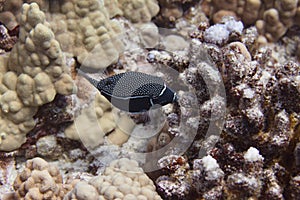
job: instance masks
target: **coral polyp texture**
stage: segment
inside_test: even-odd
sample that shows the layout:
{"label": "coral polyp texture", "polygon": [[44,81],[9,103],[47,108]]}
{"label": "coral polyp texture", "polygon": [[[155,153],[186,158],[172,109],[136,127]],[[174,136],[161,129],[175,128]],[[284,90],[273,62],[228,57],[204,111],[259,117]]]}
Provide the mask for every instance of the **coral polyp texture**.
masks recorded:
{"label": "coral polyp texture", "polygon": [[26,134],[34,127],[35,123],[33,117],[37,111],[38,107],[52,101],[56,94],[68,95],[72,93],[74,89],[74,85],[67,68],[64,57],[59,44],[45,19],[45,14],[39,8],[37,4],[24,4],[22,10],[20,26],[19,40],[13,48],[9,55],[1,58],[1,94],[0,98],[1,114],[1,134],[2,134],[0,146],[0,150],[10,151],[20,147],[25,142]]}
{"label": "coral polyp texture", "polygon": [[123,16],[129,19],[133,22],[135,23],[142,22],[147,22],[151,21],[152,17],[153,17],[159,12],[159,8],[158,4],[156,0],[115,0],[111,1],[107,0],[104,0],[105,6],[107,9],[111,18],[112,17],[119,15]]}
{"label": "coral polyp texture", "polygon": [[13,186],[16,192],[12,196],[16,199],[63,199],[67,192],[72,189],[72,185],[63,184],[63,180],[59,170],[57,166],[49,164],[44,160],[40,158],[36,158],[27,161],[25,168],[16,178]]}
{"label": "coral polyp texture", "polygon": [[160,200],[161,198],[155,190],[155,186],[152,180],[143,172],[142,168],[139,167],[137,162],[126,158],[123,158],[118,160],[112,161],[110,164],[105,170],[103,174],[92,178],[89,182],[80,182],[75,185],[74,189],[67,194],[65,198],[66,200],[73,199],[90,199],[90,200],[97,199],[109,200],[110,199],[147,199]]}
{"label": "coral polyp texture", "polygon": [[[94,70],[102,69],[117,61],[119,54],[123,51],[124,47],[120,40],[122,32],[120,25],[116,20],[109,19],[116,16],[123,16],[135,23],[144,22],[148,22],[159,12],[159,7],[156,0],[138,0],[130,1],[126,0],[112,1],[104,1],[90,0],[86,1],[74,0],[65,0],[57,2],[45,0],[47,1],[28,1],[38,3],[42,10],[48,11],[47,16],[58,41],[59,41],[63,51],[70,53],[77,58],[79,62],[85,66]],[[8,12],[14,12],[19,9],[21,0],[15,2],[6,2],[5,5],[4,10]]]}

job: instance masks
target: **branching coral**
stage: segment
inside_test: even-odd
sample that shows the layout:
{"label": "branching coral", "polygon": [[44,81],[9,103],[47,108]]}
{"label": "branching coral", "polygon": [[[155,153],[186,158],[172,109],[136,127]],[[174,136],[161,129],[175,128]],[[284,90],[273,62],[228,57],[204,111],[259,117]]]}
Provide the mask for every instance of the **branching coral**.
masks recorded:
{"label": "branching coral", "polygon": [[74,85],[72,79],[68,74],[66,64],[58,42],[55,40],[54,35],[45,19],[44,13],[40,11],[38,5],[34,3],[30,5],[24,4],[21,18],[19,40],[10,54],[8,59],[2,57],[1,95],[0,99],[1,113],[1,126],[2,136],[0,149],[8,151],[18,148],[25,140],[25,135],[35,124],[33,117],[36,112],[38,107],[53,100],[56,94],[60,94],[67,95],[72,93],[74,89]]}
{"label": "branching coral", "polygon": [[[166,174],[170,174],[169,176],[165,175],[160,176],[156,181],[159,190],[166,199],[188,199],[195,195],[194,193],[199,193],[208,195],[211,193],[215,194],[214,198],[220,197],[221,193],[220,187],[223,181],[224,173],[220,168],[218,164],[215,159],[210,156],[206,156],[201,159],[194,159],[192,170],[190,167],[186,159],[181,156],[171,155],[161,158],[158,163],[163,170]],[[217,196],[215,192],[210,192],[213,190],[219,191]]]}
{"label": "branching coral", "polygon": [[[297,195],[296,191],[290,193],[284,190],[290,184],[293,189],[297,183],[291,174],[299,174],[299,160],[298,155],[299,143],[299,104],[291,102],[299,102],[300,94],[299,64],[293,58],[288,60],[277,55],[276,49],[269,47],[257,47],[254,41],[258,35],[255,28],[245,29],[241,28],[237,37],[230,37],[218,46],[216,40],[206,40],[200,32],[199,39],[203,42],[202,44],[197,40],[192,40],[190,54],[189,64],[181,76],[196,89],[200,111],[200,123],[198,127],[199,132],[193,143],[184,157],[176,155],[167,157],[158,162],[162,168],[158,173],[162,174],[156,181],[159,190],[165,198],[189,199],[189,196],[211,199],[223,198],[228,199],[263,198],[278,199]],[[207,127],[212,124],[213,120],[226,113],[223,99],[213,93],[220,89],[213,84],[205,84],[207,80],[215,80],[208,83],[215,83],[221,80],[215,70],[210,69],[208,63],[203,63],[203,52],[200,45],[203,45],[221,74],[224,83],[227,96],[226,114],[224,127],[219,138],[208,137]],[[214,170],[215,174],[219,174],[219,179],[211,184],[210,179],[204,177],[203,170],[205,166],[200,166],[197,172],[197,166],[191,167],[189,163],[201,163],[203,159],[212,160],[217,164],[220,170]],[[181,109],[185,109],[186,95],[181,97]],[[205,155],[210,155],[212,159],[202,158],[203,150]],[[199,27],[199,31],[205,32],[207,27]],[[209,96],[207,91],[210,87],[214,89]],[[219,142],[211,144],[210,140]],[[213,132],[218,130],[217,124]],[[159,56],[155,55],[154,60]],[[207,138],[203,138],[205,133]]]}

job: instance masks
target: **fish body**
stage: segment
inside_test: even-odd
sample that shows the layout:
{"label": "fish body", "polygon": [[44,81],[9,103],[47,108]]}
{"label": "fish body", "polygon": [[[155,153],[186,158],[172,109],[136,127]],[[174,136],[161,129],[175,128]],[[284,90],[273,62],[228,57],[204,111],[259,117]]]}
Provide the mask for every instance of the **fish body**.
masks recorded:
{"label": "fish body", "polygon": [[121,110],[133,113],[145,112],[151,108],[156,108],[177,101],[177,95],[173,90],[166,86],[165,82],[161,78],[143,73],[139,72],[126,72],[118,74],[112,76],[98,81],[91,78],[86,75],[85,76],[101,93],[105,97],[110,101],[113,105]]}

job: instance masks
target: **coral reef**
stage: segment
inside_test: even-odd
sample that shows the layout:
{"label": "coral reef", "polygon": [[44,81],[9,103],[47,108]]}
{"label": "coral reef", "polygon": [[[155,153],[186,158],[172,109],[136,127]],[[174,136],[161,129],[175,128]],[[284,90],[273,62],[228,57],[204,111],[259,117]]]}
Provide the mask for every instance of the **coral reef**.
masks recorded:
{"label": "coral reef", "polygon": [[1,57],[1,97],[0,101],[1,109],[1,128],[2,134],[0,148],[1,150],[10,151],[20,147],[25,141],[25,136],[35,125],[33,118],[39,106],[50,102],[54,99],[56,94],[68,95],[74,91],[74,85],[72,80],[68,73],[66,64],[61,50],[59,44],[55,39],[53,33],[46,22],[44,13],[40,11],[37,4],[24,4],[22,12],[22,20],[20,24],[19,40],[13,48],[8,57]]}
{"label": "coral reef", "polygon": [[159,11],[159,7],[156,0],[132,0],[134,1],[126,0],[118,0],[119,6],[122,11],[123,11],[123,15],[130,20],[135,23],[142,22],[147,22],[151,21],[152,17],[154,17]]}
{"label": "coral reef", "polygon": [[[274,1],[246,0],[207,0],[203,1],[189,0],[119,0],[105,1],[91,0],[86,1],[74,0],[12,0],[0,2],[0,119],[0,199],[199,199],[298,199],[300,179],[300,71],[299,2],[292,0]],[[162,77],[178,95],[178,101],[147,113],[130,114],[117,110],[92,86],[75,71],[79,68],[88,70],[87,74],[96,79],[128,71],[138,71]],[[73,75],[71,80],[69,67]]]}
{"label": "coral reef", "polygon": [[181,19],[179,18],[183,17],[185,11],[192,6],[196,4],[196,1],[192,0],[159,0],[159,5],[161,9],[160,10],[158,14],[155,18],[154,21],[158,24],[163,27],[174,27],[176,23],[176,20]]}
{"label": "coral reef", "polygon": [[[93,149],[98,146],[104,144],[105,138],[111,143],[117,145],[121,145],[127,141],[132,131],[136,124],[131,120],[129,116],[122,114],[118,114],[116,110],[112,108],[112,106],[106,98],[93,88],[90,91],[92,96],[96,96],[89,103],[85,102],[86,106],[79,110],[75,117],[74,122],[70,126],[66,127],[64,133],[66,137],[75,140],[80,140],[84,144],[86,148]],[[92,86],[85,84],[88,84],[86,80],[82,80],[82,77],[79,77],[81,83],[78,88],[78,92],[75,98],[78,99],[73,104],[84,104],[82,103],[87,100],[85,96],[88,92],[84,89]],[[81,107],[78,105],[76,105],[76,107]],[[78,100],[82,101],[81,103]]]}
{"label": "coral reef", "polygon": [[15,180],[14,185],[15,192],[14,197],[18,199],[63,199],[66,193],[72,189],[72,186],[67,184],[63,184],[63,180],[58,168],[53,165],[49,165],[46,161],[38,157],[33,159],[26,162],[26,168],[19,174]]}
{"label": "coral reef", "polygon": [[133,199],[152,199],[157,200],[162,198],[156,193],[154,183],[152,182],[138,165],[139,164],[135,161],[125,158],[114,161],[107,167],[102,175],[93,178],[88,182],[80,182],[75,185],[73,190],[68,193],[65,197],[65,199],[98,199]]}
{"label": "coral reef", "polygon": [[[123,46],[117,36],[121,32],[119,24],[116,21],[110,20],[106,8],[98,0],[90,0],[83,3],[77,0],[71,1],[63,1],[59,2],[45,1],[24,1],[27,2],[35,2],[40,6],[43,11],[49,11],[45,17],[48,19],[51,28],[60,44],[63,51],[70,53],[78,59],[81,64],[85,63],[85,66],[94,69],[101,69],[117,61],[119,54],[122,50]],[[19,14],[18,10],[20,10],[23,1],[7,1],[4,7],[4,11],[9,12],[16,12],[15,15]]]}
{"label": "coral reef", "polygon": [[[222,197],[226,199],[261,198],[281,199],[287,197],[293,197],[297,195],[296,190],[283,189],[290,184],[292,189],[297,183],[294,178],[293,174],[299,174],[298,142],[299,138],[299,104],[291,102],[299,102],[300,93],[299,86],[299,64],[294,57],[285,58],[278,55],[276,47],[270,46],[259,47],[256,39],[259,34],[256,29],[252,27],[245,29],[237,27],[240,22],[227,18],[222,24],[218,24],[211,27],[200,25],[197,33],[191,34],[195,39],[191,42],[189,56],[189,65],[183,69],[182,77],[196,89],[198,100],[200,104],[200,121],[197,135],[191,147],[184,155],[186,157],[175,155],[162,158],[158,162],[163,168],[151,176],[155,179],[159,191],[165,199],[188,199],[196,196],[206,199],[216,199]],[[218,77],[212,69],[206,68],[209,62],[203,62],[202,51],[207,51],[220,72],[225,86],[226,96],[226,115],[224,119],[224,128],[217,123],[214,131],[222,130],[220,138],[216,140],[213,136],[204,138],[202,133],[208,134],[208,121],[222,115],[222,110],[220,105],[224,104],[224,100],[213,93],[208,96],[208,89],[213,85],[207,83],[218,83]],[[219,169],[214,172],[220,171],[218,181],[210,183],[210,178],[205,178],[202,183],[203,171],[195,172],[196,166],[191,166],[190,163],[200,162],[202,156],[208,154],[208,158],[214,159],[210,163],[215,163]],[[227,34],[225,41],[215,34],[209,40],[205,33],[214,27],[220,26],[219,34],[224,34],[227,30],[221,30],[226,22],[230,28],[239,28],[238,34]],[[152,62],[160,62],[172,67],[172,56],[163,52],[152,51],[148,59]],[[200,177],[192,178],[198,172]],[[182,101],[180,107],[185,108]],[[202,166],[198,168],[202,170],[206,168]],[[216,89],[216,85],[212,86]]]}

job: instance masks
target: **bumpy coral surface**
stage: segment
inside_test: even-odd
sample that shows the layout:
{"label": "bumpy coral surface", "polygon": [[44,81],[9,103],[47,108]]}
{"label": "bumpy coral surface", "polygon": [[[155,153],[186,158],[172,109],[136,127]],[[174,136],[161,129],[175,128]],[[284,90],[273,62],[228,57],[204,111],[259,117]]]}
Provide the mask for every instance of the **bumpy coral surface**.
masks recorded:
{"label": "bumpy coral surface", "polygon": [[91,199],[89,200],[98,199],[125,199],[149,199],[158,200],[162,198],[156,193],[154,183],[147,176],[139,166],[137,162],[126,158],[122,158],[114,161],[107,167],[102,175],[93,178],[88,182],[80,182],[76,185],[72,191],[68,193],[65,199]]}
{"label": "bumpy coral surface", "polygon": [[159,12],[159,8],[158,3],[156,0],[135,0],[131,1],[127,0],[104,0],[104,4],[107,9],[110,18],[112,18],[118,16],[123,16],[130,20],[134,23],[139,23],[148,22]]}
{"label": "bumpy coral surface", "polygon": [[[6,26],[0,26],[0,54],[0,150],[8,151],[19,148],[11,152],[0,152],[0,179],[1,185],[0,198],[31,199],[183,199],[298,199],[300,178],[300,72],[299,1],[289,0],[278,1],[246,0],[209,0],[205,1],[187,0],[138,0],[134,1],[120,0],[105,1],[91,0],[86,1],[74,0],[51,1],[47,0],[0,0],[0,21]],[[178,102],[160,108],[162,119],[150,113],[136,115],[117,111],[112,105],[81,77],[75,73],[77,67],[88,70],[92,77],[99,79],[103,78],[99,71],[107,76],[127,71],[141,71],[162,77],[168,85],[173,86],[178,95]],[[77,93],[69,96],[73,88],[66,66],[74,67],[73,78],[77,86]],[[61,171],[39,158],[27,161],[26,168],[22,168],[27,159],[38,155],[57,163]],[[74,119],[75,123],[63,131],[64,126]],[[37,4],[24,5],[21,13],[23,2],[36,2]],[[176,71],[176,75],[165,73],[169,69]],[[19,34],[10,34],[13,29]],[[162,27],[173,27],[169,31]],[[12,192],[7,196],[2,195],[6,192]]]}
{"label": "bumpy coral surface", "polygon": [[[79,140],[88,148],[93,149],[98,146],[103,144],[106,138],[110,143],[118,145],[125,143],[128,139],[135,125],[133,121],[129,116],[122,114],[118,114],[116,110],[112,106],[109,101],[94,88],[91,88],[87,80],[81,80],[84,78],[79,76],[77,82],[81,82],[78,88],[78,93],[74,97],[74,104],[77,108],[81,105],[87,106],[78,111],[79,113],[75,115],[74,123],[67,127],[64,132],[67,137],[74,140]],[[92,99],[89,95],[94,96]]]}
{"label": "bumpy coral surface", "polygon": [[35,123],[33,117],[39,106],[52,101],[56,94],[60,94],[67,95],[72,93],[74,89],[74,85],[72,79],[68,74],[66,65],[59,43],[55,40],[54,35],[45,19],[45,14],[39,8],[37,4],[24,4],[22,11],[20,26],[19,41],[14,47],[8,58],[1,58],[2,62],[1,67],[1,95],[0,99],[1,111],[1,140],[0,149],[8,151],[18,148],[21,144],[25,142],[25,134],[34,127]]}
{"label": "bumpy coral surface", "polygon": [[[38,3],[42,10],[49,11],[47,17],[49,20],[52,28],[63,50],[73,54],[78,60],[82,64],[86,67],[98,70],[106,67],[111,64],[116,62],[121,52],[123,51],[123,45],[120,40],[121,32],[119,22],[109,19],[116,16],[123,16],[135,23],[148,22],[158,13],[159,7],[156,0],[128,1],[127,0],[111,1],[105,1],[89,0],[84,2],[79,0],[67,0],[56,2],[46,0],[44,1],[23,1],[26,2],[34,2]],[[4,10],[8,12],[15,12],[20,9],[21,0],[14,2],[7,2],[5,5]]]}
{"label": "bumpy coral surface", "polygon": [[63,199],[66,193],[71,189],[71,185],[63,185],[63,180],[58,168],[56,166],[48,164],[46,161],[40,158],[35,158],[26,162],[26,168],[19,174],[15,180],[14,184],[14,188],[16,191],[14,195],[16,199]]}

